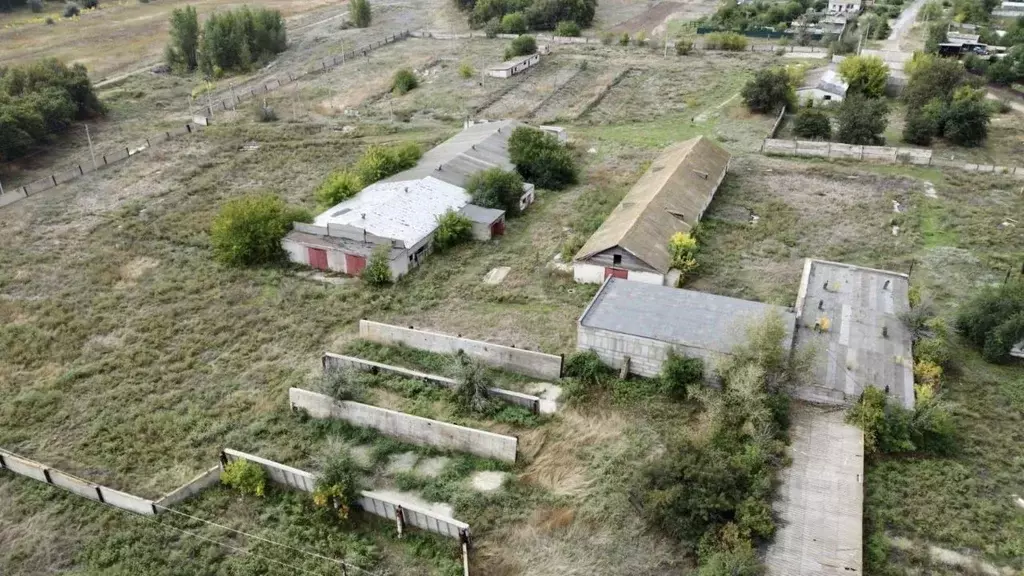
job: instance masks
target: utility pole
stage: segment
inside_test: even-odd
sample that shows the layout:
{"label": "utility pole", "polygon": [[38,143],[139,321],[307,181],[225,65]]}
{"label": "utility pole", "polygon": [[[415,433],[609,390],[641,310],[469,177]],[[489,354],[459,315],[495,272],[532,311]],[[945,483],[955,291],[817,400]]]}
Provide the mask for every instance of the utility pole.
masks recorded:
{"label": "utility pole", "polygon": [[87,137],[88,142],[94,170],[98,168],[97,167],[94,150],[88,125],[86,124],[85,126]]}

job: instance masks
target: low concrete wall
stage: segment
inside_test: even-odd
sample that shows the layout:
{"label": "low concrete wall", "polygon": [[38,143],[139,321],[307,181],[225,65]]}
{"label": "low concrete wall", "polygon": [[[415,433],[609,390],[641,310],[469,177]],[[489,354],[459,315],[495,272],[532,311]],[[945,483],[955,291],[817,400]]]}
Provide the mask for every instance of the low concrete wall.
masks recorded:
{"label": "low concrete wall", "polygon": [[305,409],[313,418],[336,418],[358,426],[376,429],[382,433],[410,443],[469,453],[482,457],[514,463],[517,456],[518,438],[502,435],[411,415],[351,401],[340,402],[324,395],[292,387],[289,391],[289,398],[292,408]]}
{"label": "low concrete wall", "polygon": [[[469,525],[449,517],[438,515],[413,505],[405,503],[372,491],[362,491],[356,504],[366,512],[392,520],[396,519],[398,510],[402,510],[403,520],[406,525],[458,539],[464,535],[469,538]],[[315,477],[312,473],[297,469],[253,455],[225,448],[224,455],[228,462],[240,459],[259,464],[266,470],[269,478],[273,481],[301,491],[313,493],[315,485]]]}
{"label": "low concrete wall", "polygon": [[[334,369],[349,368],[367,372],[377,373],[379,371],[394,373],[410,379],[420,380],[448,388],[453,388],[458,385],[456,380],[442,376],[424,373],[409,369],[352,357],[330,353],[324,353],[322,359],[323,369]],[[540,412],[540,397],[497,388],[489,388],[488,392],[493,396],[506,402],[524,407],[536,414]]]}
{"label": "low concrete wall", "polygon": [[218,483],[220,478],[221,466],[217,465],[201,473],[184,485],[165,495],[161,498],[155,501],[154,504],[159,507],[170,507],[178,504],[197,494],[203,490]]}
{"label": "low concrete wall", "polygon": [[26,459],[4,450],[0,449],[0,468],[32,479],[59,487],[81,497],[100,502],[119,508],[144,515],[155,515],[155,510],[152,501],[96,484],[61,471],[50,468],[40,463]]}
{"label": "low concrete wall", "polygon": [[461,350],[469,356],[494,367],[538,378],[551,380],[561,378],[563,360],[561,356],[532,351],[454,336],[391,325],[365,320],[360,320],[359,333],[361,338],[374,342],[391,345],[404,345],[416,349],[445,354],[454,354]]}

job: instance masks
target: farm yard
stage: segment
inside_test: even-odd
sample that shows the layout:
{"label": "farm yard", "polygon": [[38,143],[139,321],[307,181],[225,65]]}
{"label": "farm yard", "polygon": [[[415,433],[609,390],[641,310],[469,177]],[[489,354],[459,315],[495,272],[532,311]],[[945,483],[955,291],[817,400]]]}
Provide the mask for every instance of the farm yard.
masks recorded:
{"label": "farm yard", "polygon": [[[686,289],[793,307],[806,257],[906,273],[947,320],[979,286],[1001,282],[1024,261],[1024,196],[1016,179],[931,168],[766,157],[757,153],[775,117],[750,112],[738,93],[758,69],[794,62],[771,53],[696,52],[683,57],[633,46],[554,44],[536,67],[505,80],[482,73],[502,61],[508,39],[445,40],[413,37],[395,42],[211,116],[209,126],[112,167],[0,208],[0,447],[105,486],[156,499],[216,464],[222,448],[236,449],[304,470],[318,471],[339,451],[351,453],[366,486],[441,510],[473,527],[472,573],[497,576],[575,574],[691,574],[697,569],[697,544],[652,529],[637,507],[633,472],[655,461],[681,437],[708,435],[708,417],[700,400],[653,393],[645,380],[617,380],[544,416],[510,409],[470,415],[436,386],[393,375],[365,375],[355,399],[380,407],[519,438],[519,460],[511,463],[410,444],[332,420],[310,418],[289,409],[289,389],[323,386],[321,355],[326,350],[456,378],[455,358],[366,343],[358,337],[361,318],[568,356],[577,348],[577,321],[599,286],[576,283],[564,267],[667,145],[704,134],[733,154],[729,170],[701,222],[699,264]],[[536,201],[491,241],[466,244],[433,256],[392,286],[377,289],[358,279],[286,265],[234,268],[213,260],[209,232],[221,205],[254,191],[271,191],[292,205],[318,212],[314,189],[333,172],[353,163],[372,146],[415,142],[425,151],[458,133],[465,119],[507,119],[565,127],[580,180],[562,191],[539,189]],[[262,498],[215,486],[159,517],[136,516],[0,471],[0,573],[22,575],[67,571],[89,574],[335,574],[338,559],[374,573],[454,575],[464,571],[456,541],[416,530],[397,538],[393,522],[358,511],[343,525],[300,493],[272,489]],[[977,351],[958,341],[955,366],[942,388],[961,428],[957,452],[941,457],[880,456],[865,461],[864,566],[866,574],[960,574],[982,560],[1010,574],[1024,569],[1024,513],[1013,501],[1024,493],[1024,373],[1019,365],[987,364]],[[288,16],[289,48],[263,69],[206,84],[198,77],[142,72],[97,88],[109,114],[89,126],[97,148],[133,141],[189,121],[188,99],[195,93],[195,106],[314,67],[318,61],[406,30],[465,31],[465,18],[446,0],[375,4],[372,27],[343,29],[337,19],[347,6],[320,2],[268,4]],[[84,61],[97,82],[159,60],[166,34],[167,3],[110,4],[48,29],[19,13],[0,17],[1,64],[47,55]],[[11,188],[90,157],[85,134],[73,133],[46,151],[4,166],[4,185]],[[618,2],[601,2],[595,21],[604,30],[626,21],[653,25],[680,11],[688,18],[714,11],[708,4]],[[1013,159],[1020,116],[1003,114],[994,120],[989,148],[970,150],[968,158]],[[538,379],[496,370],[489,377],[508,390],[528,391]],[[412,69],[420,86],[400,96],[390,88],[399,68]],[[259,122],[256,106],[273,108],[277,121]],[[496,285],[483,279],[501,266],[510,270]],[[202,15],[222,6],[213,0],[196,4]],[[76,54],[83,46],[95,47],[96,57]]]}

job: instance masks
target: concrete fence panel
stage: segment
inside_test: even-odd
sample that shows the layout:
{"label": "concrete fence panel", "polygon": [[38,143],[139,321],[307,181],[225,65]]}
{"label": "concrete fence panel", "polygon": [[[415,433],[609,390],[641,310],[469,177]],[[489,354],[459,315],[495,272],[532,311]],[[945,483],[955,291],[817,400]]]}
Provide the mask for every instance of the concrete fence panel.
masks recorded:
{"label": "concrete fence panel", "polygon": [[101,486],[97,489],[101,492],[104,502],[113,506],[142,515],[155,515],[155,510],[152,501],[123,492],[105,487]]}
{"label": "concrete fence panel", "polygon": [[461,426],[350,401],[340,402],[324,395],[292,387],[289,391],[289,398],[292,408],[304,409],[314,418],[336,418],[358,426],[372,428],[384,434],[410,443],[470,453],[481,457],[515,463],[517,454],[518,438]]}
{"label": "concrete fence panel", "polygon": [[770,154],[793,155],[796,153],[796,142],[791,140],[771,139],[766,139],[763,144],[763,152],[766,154]]}
{"label": "concrete fence panel", "polygon": [[52,177],[45,177],[47,178],[39,179],[24,186],[26,194],[30,196],[47,190],[55,186],[55,183]]}
{"label": "concrete fence panel", "polygon": [[124,160],[128,158],[129,156],[127,148],[123,148],[104,155],[104,160],[106,164],[113,164]]}
{"label": "concrete fence panel", "polygon": [[5,206],[16,201],[27,197],[23,189],[19,189],[8,191],[4,194],[0,196],[0,207]]}
{"label": "concrete fence panel", "polygon": [[872,146],[864,146],[863,153],[863,160],[869,162],[896,163],[897,159],[897,149],[892,147]]}
{"label": "concrete fence panel", "polygon": [[74,168],[60,172],[54,175],[54,178],[58,184],[65,183],[80,177],[83,175],[83,171],[76,165]]}
{"label": "concrete fence panel", "polygon": [[0,456],[3,460],[4,468],[12,472],[41,482],[50,483],[47,473],[47,467],[43,465],[30,460],[24,459],[4,451],[0,450]]}
{"label": "concrete fence panel", "polygon": [[554,355],[437,333],[396,326],[361,319],[359,329],[360,337],[377,343],[393,345],[405,345],[416,349],[445,354],[454,354],[461,350],[469,356],[494,367],[541,379],[557,379],[561,377],[562,369],[562,357]]}
{"label": "concrete fence panel", "polygon": [[184,485],[163,496],[154,502],[155,505],[163,507],[170,507],[180,503],[197,494],[203,490],[218,483],[220,478],[221,466],[217,465],[201,473]]}
{"label": "concrete fence panel", "polygon": [[315,478],[313,474],[308,472],[256,456],[231,449],[224,449],[223,453],[228,462],[243,459],[261,465],[266,471],[270,480],[278,484],[284,485],[300,491],[312,493],[315,488]]}
{"label": "concrete fence panel", "polygon": [[98,501],[99,497],[96,485],[57,470],[48,469],[48,474],[50,479],[50,483],[82,497]]}
{"label": "concrete fence panel", "polygon": [[828,158],[830,151],[830,143],[826,142],[802,141],[798,141],[796,144],[796,149],[800,156],[823,157]]}
{"label": "concrete fence panel", "polygon": [[835,159],[842,159],[861,160],[863,146],[857,146],[838,143],[830,143],[830,152],[829,157]]}
{"label": "concrete fence panel", "polygon": [[[405,368],[332,353],[324,353],[322,359],[324,369],[342,369],[347,368],[376,373],[381,371],[396,374],[410,379],[424,381],[447,388],[454,388],[459,383],[454,379],[421,372]],[[539,397],[498,388],[488,388],[490,395],[506,402],[526,408],[535,414],[541,412],[541,402]]]}

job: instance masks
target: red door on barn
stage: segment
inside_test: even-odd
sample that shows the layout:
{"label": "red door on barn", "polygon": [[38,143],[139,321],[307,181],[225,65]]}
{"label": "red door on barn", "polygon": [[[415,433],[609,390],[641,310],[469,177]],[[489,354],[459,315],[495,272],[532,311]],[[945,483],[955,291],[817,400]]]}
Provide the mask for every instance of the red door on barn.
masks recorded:
{"label": "red door on barn", "polygon": [[628,270],[616,268],[606,267],[604,269],[604,278],[613,277],[615,278],[628,279]]}
{"label": "red door on barn", "polygon": [[366,265],[366,258],[358,255],[345,254],[346,273],[353,276],[357,276],[362,272]]}
{"label": "red door on barn", "polygon": [[495,222],[491,224],[491,236],[500,236],[504,234],[505,228],[505,224],[504,220],[500,220]]}
{"label": "red door on barn", "polygon": [[328,270],[328,265],[326,250],[317,248],[308,247],[308,261],[310,266],[322,270]]}

